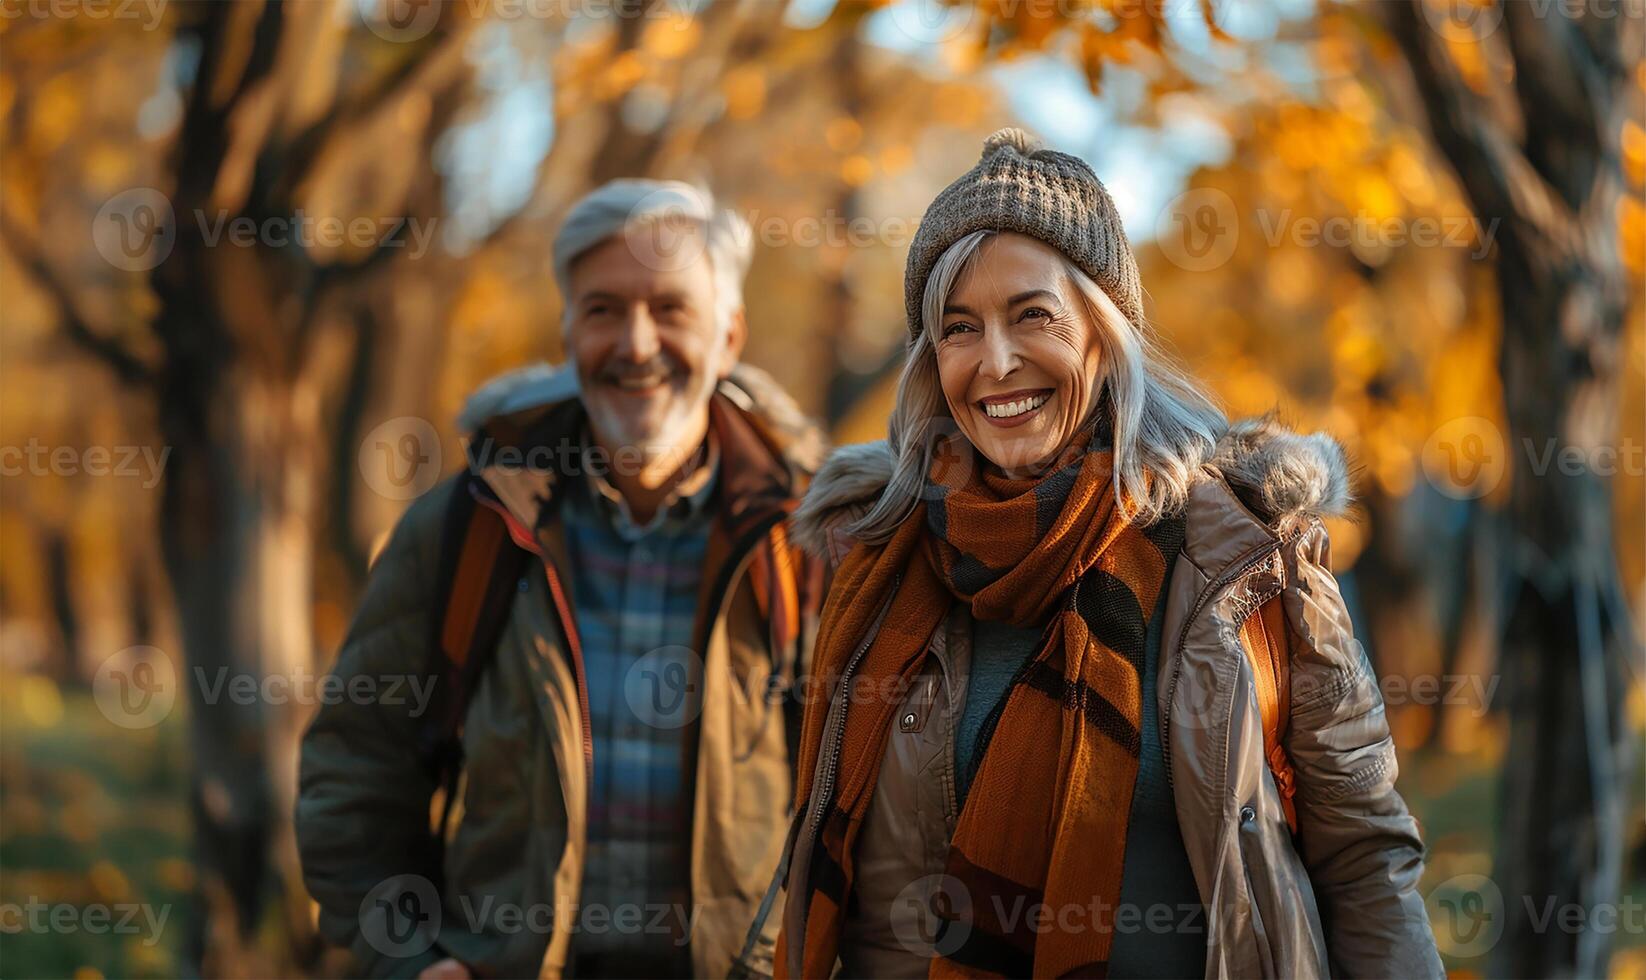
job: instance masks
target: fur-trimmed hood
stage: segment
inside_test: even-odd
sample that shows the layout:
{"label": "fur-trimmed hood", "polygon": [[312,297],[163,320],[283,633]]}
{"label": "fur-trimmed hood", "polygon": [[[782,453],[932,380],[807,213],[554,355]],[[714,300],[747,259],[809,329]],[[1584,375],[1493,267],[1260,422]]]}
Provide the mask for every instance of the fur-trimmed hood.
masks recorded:
{"label": "fur-trimmed hood", "polygon": [[[1341,516],[1352,503],[1349,469],[1341,445],[1327,433],[1298,434],[1270,415],[1235,422],[1220,440],[1206,471],[1206,479],[1223,479],[1255,517],[1274,528],[1286,528],[1313,517]],[[823,464],[793,519],[792,538],[813,555],[836,553],[845,528],[866,514],[890,480],[893,462],[888,444],[884,440],[838,447]]]}

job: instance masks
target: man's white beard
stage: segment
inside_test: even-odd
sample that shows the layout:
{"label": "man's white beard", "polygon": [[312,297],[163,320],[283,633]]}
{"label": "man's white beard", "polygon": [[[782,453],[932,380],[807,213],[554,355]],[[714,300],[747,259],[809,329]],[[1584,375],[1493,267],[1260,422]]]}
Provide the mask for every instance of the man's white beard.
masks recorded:
{"label": "man's white beard", "polygon": [[629,397],[602,390],[583,400],[597,435],[610,444],[606,448],[612,452],[628,447],[640,450],[648,463],[671,453],[683,460],[699,447],[700,439],[695,439],[691,445],[684,445],[684,441],[698,434],[692,431],[699,418],[699,412],[716,383],[712,376],[706,376],[694,390],[672,393],[661,410],[654,409],[643,415],[615,410],[608,399]]}

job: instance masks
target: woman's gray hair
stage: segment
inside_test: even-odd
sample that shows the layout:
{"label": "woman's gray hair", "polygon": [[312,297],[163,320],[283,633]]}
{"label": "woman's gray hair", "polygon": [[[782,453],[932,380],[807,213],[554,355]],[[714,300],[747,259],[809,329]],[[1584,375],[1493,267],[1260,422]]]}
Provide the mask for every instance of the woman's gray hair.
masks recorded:
{"label": "woman's gray hair", "polygon": [[[664,226],[688,223],[703,230],[703,238],[714,279],[716,320],[724,330],[735,313],[744,306],[743,284],[752,256],[752,232],[747,222],[732,210],[720,208],[711,192],[684,182],[643,179],[616,179],[599,187],[572,205],[554,239],[552,247],[553,270],[563,301],[562,328],[569,328],[572,312],[569,288],[570,268],[576,259],[615,235],[626,233],[650,233],[656,236]],[[663,247],[642,257],[642,261],[660,261],[678,267],[698,257]]]}
{"label": "woman's gray hair", "polygon": [[[1144,324],[1131,322],[1092,279],[1071,262],[1065,261],[1065,272],[1085,301],[1097,334],[1102,375],[1094,383],[1093,414],[1106,410],[1112,413],[1115,458],[1114,485],[1119,499],[1131,501],[1134,521],[1144,525],[1181,510],[1203,466],[1212,459],[1218,440],[1229,427],[1225,416],[1157,344]],[[868,513],[846,530],[857,539],[875,543],[888,539],[921,499],[933,456],[946,436],[957,433],[939,379],[936,350],[944,305],[959,278],[994,231],[982,230],[961,237],[938,258],[926,283],[921,310],[922,329],[909,343],[887,432],[894,468],[885,491]]]}

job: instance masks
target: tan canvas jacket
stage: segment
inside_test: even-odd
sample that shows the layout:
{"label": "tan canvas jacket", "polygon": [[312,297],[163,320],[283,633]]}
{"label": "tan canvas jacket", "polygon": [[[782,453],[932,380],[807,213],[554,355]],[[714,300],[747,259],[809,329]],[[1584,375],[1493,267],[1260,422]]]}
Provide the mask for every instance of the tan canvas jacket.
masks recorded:
{"label": "tan canvas jacket", "polygon": [[[1216,469],[1195,487],[1186,510],[1186,541],[1170,577],[1157,693],[1162,739],[1182,836],[1206,912],[1204,932],[1207,977],[1440,977],[1443,972],[1418,886],[1424,862],[1418,827],[1395,788],[1396,758],[1378,688],[1331,573],[1322,517],[1347,503],[1347,478],[1340,450],[1324,436],[1301,437],[1260,419],[1235,426],[1220,448]],[[934,653],[897,714],[855,859],[860,872],[846,930],[884,930],[865,943],[842,942],[842,969],[847,976],[892,977],[910,972],[908,956],[876,954],[872,947],[903,949],[929,931],[901,880],[875,876],[873,868],[907,866],[907,855],[921,855],[925,875],[941,876],[955,822],[953,732],[969,658],[969,629],[950,622],[932,638]],[[1290,656],[1290,718],[1284,745],[1295,770],[1298,833],[1293,837],[1267,762],[1251,667],[1237,636],[1239,625],[1258,604],[1278,596],[1284,607]],[[797,538],[837,558],[851,543],[842,530],[886,484],[891,460],[883,443],[839,448],[819,474],[797,520]],[[788,895],[805,895],[813,839],[803,818],[789,864]],[[806,908],[792,899],[783,914],[790,937],[803,934]],[[789,942],[788,975],[800,976],[799,942]],[[837,696],[824,729],[825,746],[841,714]]]}

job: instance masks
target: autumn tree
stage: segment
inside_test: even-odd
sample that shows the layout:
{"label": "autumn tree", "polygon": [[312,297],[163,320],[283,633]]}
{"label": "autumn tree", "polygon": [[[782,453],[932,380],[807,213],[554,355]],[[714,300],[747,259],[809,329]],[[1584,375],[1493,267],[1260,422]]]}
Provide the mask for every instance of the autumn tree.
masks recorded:
{"label": "autumn tree", "polygon": [[[55,309],[60,334],[155,413],[158,440],[170,450],[155,529],[177,614],[193,761],[189,798],[196,826],[200,905],[189,926],[185,961],[207,974],[257,974],[311,966],[316,951],[291,834],[297,743],[307,706],[227,697],[225,679],[313,676],[338,638],[351,590],[406,496],[361,483],[356,459],[367,431],[389,416],[448,419],[455,398],[489,373],[554,350],[554,298],[544,271],[555,217],[583,191],[613,176],[679,176],[715,184],[704,155],[738,145],[736,130],[814,99],[817,75],[856,43],[857,12],[799,31],[784,24],[781,4],[715,3],[693,13],[668,3],[623,5],[571,37],[556,18],[507,18],[485,3],[358,4],[351,0],[171,4],[154,33],[110,32],[75,47],[55,47],[88,27],[74,18],[22,23],[5,37],[9,53],[31,44],[41,73],[68,91],[64,58],[106,58],[112,41],[144,40],[127,54],[165,89],[174,71],[179,110],[159,138],[148,187],[117,193],[91,223],[107,262],[85,267],[85,233],[23,219],[29,186],[5,202],[4,245]],[[530,195],[453,244],[454,204],[473,188],[453,185],[439,142],[477,113],[476,50],[546,37],[534,54],[552,59],[554,144],[529,175]],[[732,180],[750,194],[776,190],[766,162],[751,158]],[[271,917],[295,945],[284,951],[256,939]],[[787,322],[762,342],[779,346],[807,325]],[[27,159],[25,171],[46,182],[51,165]]]}
{"label": "autumn tree", "polygon": [[1616,562],[1611,480],[1603,467],[1553,465],[1570,450],[1591,461],[1599,448],[1616,445],[1622,334],[1631,294],[1618,223],[1627,210],[1622,141],[1629,124],[1639,130],[1643,9],[1639,3],[1593,1],[1576,4],[1517,2],[1457,7],[1412,1],[1382,5],[1422,100],[1435,139],[1480,218],[1496,225],[1495,264],[1503,333],[1500,360],[1512,484],[1496,529],[1502,557],[1502,666],[1511,737],[1503,775],[1503,815],[1495,876],[1504,896],[1505,936],[1494,951],[1494,970],[1500,974],[1599,975],[1609,959],[1610,934],[1592,926],[1571,933],[1537,922],[1541,910],[1575,904],[1591,908],[1616,901],[1619,892],[1627,788],[1634,758],[1623,708],[1636,636]]}

